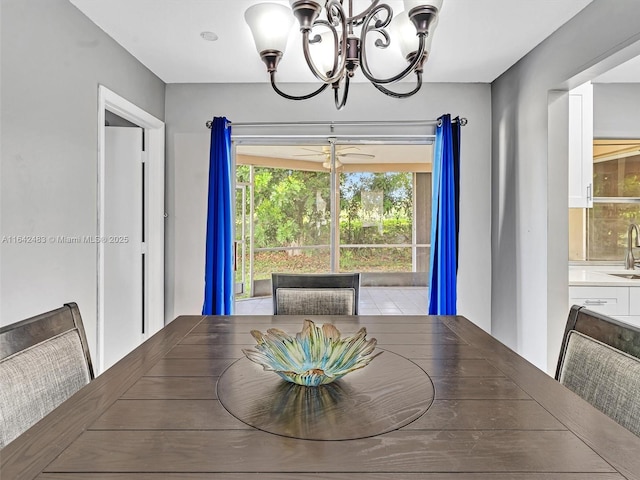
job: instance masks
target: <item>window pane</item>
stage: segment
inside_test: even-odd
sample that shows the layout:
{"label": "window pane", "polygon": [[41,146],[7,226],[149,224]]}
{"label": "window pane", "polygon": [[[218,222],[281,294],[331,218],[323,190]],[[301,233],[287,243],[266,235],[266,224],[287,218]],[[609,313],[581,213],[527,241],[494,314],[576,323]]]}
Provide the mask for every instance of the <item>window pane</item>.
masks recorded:
{"label": "window pane", "polygon": [[588,209],[587,238],[587,260],[624,260],[627,246],[627,231],[630,223],[638,223],[640,219],[640,204],[612,203],[594,203],[594,208]]}
{"label": "window pane", "polygon": [[255,194],[254,249],[255,247],[254,279],[269,279],[272,271],[304,273],[330,270],[330,193],[329,174],[325,171],[308,171],[262,167],[256,167],[254,171]]}
{"label": "window pane", "polygon": [[594,163],[594,197],[640,197],[640,155],[636,155],[619,159],[597,162]]}
{"label": "window pane", "polygon": [[607,261],[623,262],[627,246],[627,234],[629,223],[640,223],[640,204],[635,201],[640,198],[640,155],[635,153],[638,149],[635,141],[603,140],[595,140],[594,145],[594,160],[593,185],[594,201],[593,208],[581,210],[570,210],[569,221],[570,251],[570,260]]}
{"label": "window pane", "polygon": [[[358,270],[368,272],[409,272],[413,270],[412,260],[413,198],[413,172],[354,172],[341,174],[340,204],[341,208],[340,217],[340,271]],[[400,245],[397,247],[385,247],[381,245]],[[381,247],[365,246],[379,244]]]}

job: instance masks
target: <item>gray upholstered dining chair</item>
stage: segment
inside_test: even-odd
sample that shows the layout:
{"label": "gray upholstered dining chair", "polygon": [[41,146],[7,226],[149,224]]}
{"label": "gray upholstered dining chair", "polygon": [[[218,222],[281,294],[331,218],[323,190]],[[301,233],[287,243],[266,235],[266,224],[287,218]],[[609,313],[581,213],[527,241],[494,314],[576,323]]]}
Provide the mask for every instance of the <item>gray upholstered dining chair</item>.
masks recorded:
{"label": "gray upholstered dining chair", "polygon": [[357,315],[358,309],[360,278],[360,273],[309,274],[272,273],[273,311],[275,315]]}
{"label": "gray upholstered dining chair", "polygon": [[78,305],[69,302],[62,307],[1,328],[0,329],[0,448],[2,448],[33,425],[94,378],[93,369]]}
{"label": "gray upholstered dining chair", "polygon": [[575,305],[571,307],[564,335],[556,373],[556,379],[627,429],[640,436],[640,329],[596,312]]}

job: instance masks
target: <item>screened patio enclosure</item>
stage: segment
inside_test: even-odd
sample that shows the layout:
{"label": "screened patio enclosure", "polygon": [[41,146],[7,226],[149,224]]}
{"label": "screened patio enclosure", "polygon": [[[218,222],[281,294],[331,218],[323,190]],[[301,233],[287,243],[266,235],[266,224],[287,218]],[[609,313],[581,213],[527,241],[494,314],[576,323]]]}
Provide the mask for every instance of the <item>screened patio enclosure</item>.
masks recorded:
{"label": "screened patio enclosure", "polygon": [[429,266],[429,249],[431,218],[431,169],[433,153],[432,136],[422,136],[418,138],[395,140],[316,138],[291,138],[277,142],[264,138],[234,138],[234,161],[236,172],[235,236],[236,244],[236,298],[270,295],[271,272],[325,273],[359,271],[362,286],[426,286]]}

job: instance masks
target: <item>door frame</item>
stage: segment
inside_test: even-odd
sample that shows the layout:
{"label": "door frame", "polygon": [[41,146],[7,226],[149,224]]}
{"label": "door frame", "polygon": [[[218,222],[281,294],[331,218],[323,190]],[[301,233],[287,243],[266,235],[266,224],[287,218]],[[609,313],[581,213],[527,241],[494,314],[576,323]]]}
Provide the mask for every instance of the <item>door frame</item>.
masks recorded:
{"label": "door frame", "polygon": [[[105,111],[109,111],[135,124],[144,129],[145,149],[143,156],[145,162],[146,188],[148,202],[146,212],[146,254],[145,291],[147,326],[143,338],[148,338],[164,326],[164,226],[165,212],[164,208],[165,182],[165,123],[102,85],[98,85],[98,164],[97,233],[99,240],[104,238],[105,181]],[[104,347],[104,243],[100,240],[97,244],[97,310],[96,314],[97,356],[96,366],[99,374],[103,371]]]}
{"label": "door frame", "polygon": [[[339,253],[340,239],[340,233],[337,227],[338,222],[333,219],[339,218],[339,176],[335,167],[337,146],[354,145],[364,145],[384,143],[390,145],[433,145],[435,141],[435,134],[369,135],[365,134],[341,135],[309,135],[305,134],[293,135],[252,135],[248,134],[236,135],[232,134],[232,155],[234,187],[236,183],[236,164],[237,148],[243,146],[312,146],[327,145],[330,150],[330,162],[333,167],[330,171],[331,220],[330,245],[331,256],[330,261],[330,271],[335,272],[339,271],[340,257]],[[259,287],[260,295],[256,295],[256,281],[254,277],[254,223],[255,219],[254,190],[254,165],[250,165],[250,170],[249,255],[249,282],[251,297],[266,295],[263,285]],[[431,247],[429,244],[416,244],[416,207],[413,211],[412,242],[412,268],[415,273],[417,248]],[[416,176],[413,170],[414,178],[414,207],[416,199]]]}

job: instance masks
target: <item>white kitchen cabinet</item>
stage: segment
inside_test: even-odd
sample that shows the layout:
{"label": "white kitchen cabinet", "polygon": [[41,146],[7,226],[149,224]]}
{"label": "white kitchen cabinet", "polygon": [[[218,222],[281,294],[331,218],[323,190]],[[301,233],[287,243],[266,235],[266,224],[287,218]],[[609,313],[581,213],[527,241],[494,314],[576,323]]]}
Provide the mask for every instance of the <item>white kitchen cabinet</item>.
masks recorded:
{"label": "white kitchen cabinet", "polygon": [[569,286],[569,299],[570,305],[580,305],[597,312],[612,316],[612,317],[640,328],[640,286],[636,287],[618,286]]}
{"label": "white kitchen cabinet", "polygon": [[630,292],[629,293],[629,315],[636,316],[640,316],[640,286],[638,287],[629,287]]}
{"label": "white kitchen cabinet", "polygon": [[613,316],[625,316],[629,315],[629,291],[630,287],[622,286],[569,286],[569,299],[570,305],[580,305],[594,311]]}
{"label": "white kitchen cabinet", "polygon": [[591,208],[593,204],[593,89],[591,81],[569,91],[569,125],[568,140],[569,186],[569,208]]}
{"label": "white kitchen cabinet", "polygon": [[617,316],[618,319],[625,322],[633,325],[640,328],[640,287],[629,287],[629,316]]}

